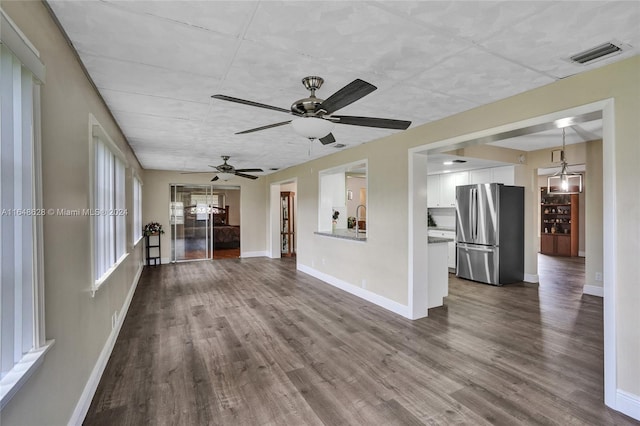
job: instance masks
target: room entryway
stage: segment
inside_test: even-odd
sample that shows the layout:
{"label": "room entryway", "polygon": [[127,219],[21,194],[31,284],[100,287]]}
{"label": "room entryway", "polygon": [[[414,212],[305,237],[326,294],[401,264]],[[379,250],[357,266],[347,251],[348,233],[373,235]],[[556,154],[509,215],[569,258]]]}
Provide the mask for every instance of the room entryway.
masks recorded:
{"label": "room entryway", "polygon": [[171,244],[171,261],[176,262],[215,259],[239,258],[240,254],[239,197],[240,188],[216,188],[210,185],[172,184],[170,188],[170,222]]}

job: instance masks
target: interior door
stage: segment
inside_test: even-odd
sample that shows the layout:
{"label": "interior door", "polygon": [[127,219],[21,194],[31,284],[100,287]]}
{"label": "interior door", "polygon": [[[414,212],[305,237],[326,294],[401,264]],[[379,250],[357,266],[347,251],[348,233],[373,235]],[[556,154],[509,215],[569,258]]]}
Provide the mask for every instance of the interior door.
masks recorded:
{"label": "interior door", "polygon": [[211,203],[212,189],[211,185],[182,185],[172,184],[170,188],[171,192],[170,207],[171,242],[171,262],[212,259],[212,225],[211,216],[208,207]]}

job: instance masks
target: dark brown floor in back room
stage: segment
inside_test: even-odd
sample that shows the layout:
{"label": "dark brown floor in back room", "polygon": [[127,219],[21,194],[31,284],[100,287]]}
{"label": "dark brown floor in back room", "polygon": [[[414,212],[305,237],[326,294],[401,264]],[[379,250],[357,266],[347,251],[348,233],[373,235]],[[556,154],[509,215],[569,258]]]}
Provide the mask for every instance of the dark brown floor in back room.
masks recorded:
{"label": "dark brown floor in back room", "polygon": [[522,283],[498,287],[474,283],[450,276],[450,290],[444,306],[429,311],[429,317],[413,322],[344,292],[296,270],[295,259],[256,258],[172,264],[144,270],[128,314],[86,418],[85,425],[132,425],[155,424],[178,425],[311,425],[530,424],[629,425],[639,423],[607,408],[603,402],[603,365],[602,298],[582,295],[584,260],[540,257],[541,285]]}

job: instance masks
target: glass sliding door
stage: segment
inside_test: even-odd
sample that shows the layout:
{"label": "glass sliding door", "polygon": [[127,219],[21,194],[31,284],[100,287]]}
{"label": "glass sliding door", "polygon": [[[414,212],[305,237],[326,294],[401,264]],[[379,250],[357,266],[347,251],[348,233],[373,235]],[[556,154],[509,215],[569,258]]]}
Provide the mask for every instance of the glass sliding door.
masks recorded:
{"label": "glass sliding door", "polygon": [[171,248],[171,258],[173,262],[183,261],[212,259],[213,254],[212,247],[212,225],[210,207],[213,203],[212,187],[208,185],[186,185],[172,184],[170,188],[171,193],[170,204]]}

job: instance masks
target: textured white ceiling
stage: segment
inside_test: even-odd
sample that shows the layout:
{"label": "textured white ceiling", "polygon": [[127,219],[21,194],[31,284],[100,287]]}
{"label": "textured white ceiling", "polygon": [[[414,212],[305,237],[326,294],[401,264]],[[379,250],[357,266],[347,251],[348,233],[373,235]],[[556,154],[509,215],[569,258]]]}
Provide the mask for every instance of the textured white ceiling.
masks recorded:
{"label": "textured white ceiling", "polygon": [[[339,2],[211,1],[52,1],[48,2],[145,169],[210,170],[207,166],[221,164],[220,155],[231,155],[230,163],[239,168],[284,168],[335,152],[336,148],[306,141],[285,126],[239,136],[233,133],[292,118],[284,113],[211,99],[216,92],[288,109],[295,100],[309,96],[299,80],[308,75],[320,75],[326,81],[316,95],[324,99],[358,77],[377,86],[378,90],[343,109],[340,114],[412,120],[413,127],[513,95],[637,54],[640,43],[640,1],[606,1],[528,2],[516,1],[442,2],[420,1]],[[615,38],[633,47],[619,55],[587,66],[570,64],[563,58]],[[347,148],[398,132],[337,124],[333,134]]]}

